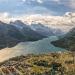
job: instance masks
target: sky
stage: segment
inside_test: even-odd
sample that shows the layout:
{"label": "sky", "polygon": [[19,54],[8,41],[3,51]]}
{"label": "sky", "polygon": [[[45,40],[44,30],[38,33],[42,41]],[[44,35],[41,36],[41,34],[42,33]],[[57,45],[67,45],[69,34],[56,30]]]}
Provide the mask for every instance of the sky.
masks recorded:
{"label": "sky", "polygon": [[62,15],[67,12],[75,12],[75,0],[0,0],[0,13],[3,14],[5,15],[3,16],[8,16],[9,14],[11,15],[15,15],[30,14],[43,14],[58,15]]}

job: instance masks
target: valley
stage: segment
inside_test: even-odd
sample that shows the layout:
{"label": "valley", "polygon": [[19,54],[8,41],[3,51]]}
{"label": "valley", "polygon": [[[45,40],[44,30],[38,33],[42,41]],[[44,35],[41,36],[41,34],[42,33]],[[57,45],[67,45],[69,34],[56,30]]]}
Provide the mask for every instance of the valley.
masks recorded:
{"label": "valley", "polygon": [[0,0],[0,75],[75,75],[75,0]]}
{"label": "valley", "polygon": [[51,43],[51,42],[56,40],[59,39],[55,36],[50,36],[49,38],[45,38],[41,40],[33,42],[22,42],[16,45],[15,47],[9,48],[8,47],[1,50],[0,51],[0,62],[2,62],[9,59],[10,58],[22,55],[35,54],[42,54],[52,52],[60,52],[61,51],[62,52],[66,50],[58,47],[53,46]]}

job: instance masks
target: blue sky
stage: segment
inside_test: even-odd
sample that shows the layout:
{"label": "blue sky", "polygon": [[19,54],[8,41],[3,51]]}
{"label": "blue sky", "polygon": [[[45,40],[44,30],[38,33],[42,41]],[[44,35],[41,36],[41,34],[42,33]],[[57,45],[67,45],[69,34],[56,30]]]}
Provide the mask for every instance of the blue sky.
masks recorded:
{"label": "blue sky", "polygon": [[58,15],[62,15],[67,12],[74,12],[75,10],[75,0],[0,0],[0,13],[2,13],[6,12],[11,14],[14,15],[29,14],[43,14]]}

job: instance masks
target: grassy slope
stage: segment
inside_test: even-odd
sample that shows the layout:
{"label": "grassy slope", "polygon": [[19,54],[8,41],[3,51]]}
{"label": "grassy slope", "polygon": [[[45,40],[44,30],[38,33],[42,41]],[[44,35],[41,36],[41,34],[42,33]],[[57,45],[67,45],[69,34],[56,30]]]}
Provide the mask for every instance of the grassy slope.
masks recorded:
{"label": "grassy slope", "polygon": [[[73,60],[73,54],[68,52],[65,53],[53,53],[47,54],[37,55],[33,55],[21,56],[13,58],[0,64],[0,74],[1,75],[1,73],[4,73],[6,75],[6,74],[11,75],[11,73],[15,75],[15,74],[18,75],[51,75],[51,72],[52,74],[55,69],[55,73],[57,73],[57,75],[61,75],[60,73],[62,73],[62,75],[66,74],[64,75],[75,75],[75,64]],[[53,67],[54,69],[52,69]]]}

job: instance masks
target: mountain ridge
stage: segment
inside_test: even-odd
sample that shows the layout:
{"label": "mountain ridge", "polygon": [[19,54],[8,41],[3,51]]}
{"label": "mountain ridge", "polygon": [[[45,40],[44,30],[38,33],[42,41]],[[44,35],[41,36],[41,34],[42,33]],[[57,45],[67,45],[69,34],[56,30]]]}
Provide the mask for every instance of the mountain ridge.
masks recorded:
{"label": "mountain ridge", "polygon": [[75,28],[74,28],[72,29],[68,32],[68,33],[63,36],[64,37],[59,38],[59,40],[55,41],[52,42],[52,43],[54,46],[64,48],[70,51],[75,51]]}
{"label": "mountain ridge", "polygon": [[[25,42],[25,41],[34,41],[44,38],[43,36],[40,35],[39,34],[37,35],[38,37],[35,36],[36,35],[36,32],[33,32],[32,34],[30,34],[31,31],[29,30],[29,32],[26,31],[27,33],[25,33],[25,35],[24,34],[22,34],[22,32],[20,32],[18,28],[13,25],[7,24],[0,21],[0,49],[6,48],[5,47],[12,47],[18,44],[19,42]],[[35,35],[34,34],[35,33]],[[32,34],[33,34],[33,35]],[[25,36],[26,35],[26,36]],[[32,35],[32,36],[31,35]],[[35,37],[35,38],[34,38]]]}

